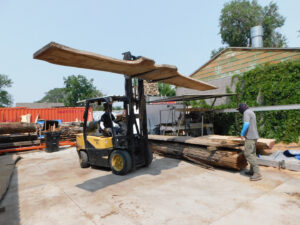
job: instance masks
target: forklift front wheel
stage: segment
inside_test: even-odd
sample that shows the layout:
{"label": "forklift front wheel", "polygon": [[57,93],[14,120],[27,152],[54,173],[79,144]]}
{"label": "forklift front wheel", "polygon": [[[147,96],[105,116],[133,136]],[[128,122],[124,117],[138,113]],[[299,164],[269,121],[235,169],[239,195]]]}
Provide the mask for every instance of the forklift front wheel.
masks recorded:
{"label": "forklift front wheel", "polygon": [[111,153],[109,163],[110,161],[110,166],[112,170],[113,173],[117,175],[124,175],[128,173],[131,170],[132,166],[132,160],[130,155],[127,151],[121,150],[115,150]]}
{"label": "forklift front wheel", "polygon": [[83,168],[88,168],[90,165],[88,161],[88,157],[86,152],[82,150],[79,152],[80,156],[80,167]]}
{"label": "forklift front wheel", "polygon": [[153,153],[151,149],[147,148],[146,151],[147,151],[146,155],[147,153],[147,157],[145,161],[145,166],[148,167],[151,163],[153,159]]}

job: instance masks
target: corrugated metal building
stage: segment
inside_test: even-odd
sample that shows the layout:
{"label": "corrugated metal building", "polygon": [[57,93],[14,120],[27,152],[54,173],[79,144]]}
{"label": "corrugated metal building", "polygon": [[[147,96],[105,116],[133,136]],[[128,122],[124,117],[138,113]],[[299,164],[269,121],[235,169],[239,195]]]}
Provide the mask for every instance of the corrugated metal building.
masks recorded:
{"label": "corrugated metal building", "polygon": [[[235,91],[235,82],[232,83],[232,75],[241,75],[246,72],[254,68],[259,65],[262,65],[267,63],[274,64],[288,60],[295,60],[300,59],[300,48],[260,48],[238,47],[229,47],[224,50],[211,59],[206,63],[189,76],[190,77],[212,84],[219,88],[215,90],[206,91],[202,91],[202,92],[189,89],[183,88],[178,87],[176,91],[176,95],[199,94],[217,94],[226,93],[226,89],[227,85],[232,91]],[[221,99],[216,103],[221,104],[226,103]]]}

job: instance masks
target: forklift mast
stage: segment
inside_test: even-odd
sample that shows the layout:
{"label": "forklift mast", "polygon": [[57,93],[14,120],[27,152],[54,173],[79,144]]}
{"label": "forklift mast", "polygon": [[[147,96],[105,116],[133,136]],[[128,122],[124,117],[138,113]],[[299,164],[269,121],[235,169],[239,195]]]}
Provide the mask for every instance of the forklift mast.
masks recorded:
{"label": "forklift mast", "polygon": [[[139,145],[140,150],[142,150],[145,162],[149,159],[147,154],[148,150],[148,140],[147,125],[146,102],[144,92],[144,87],[143,80],[138,78],[137,80],[138,92],[138,96],[134,96],[133,90],[132,79],[131,77],[125,75],[125,94],[128,98],[128,102],[124,102],[124,109],[126,109],[127,125],[128,147],[130,153],[132,158],[133,166],[132,170],[136,170],[136,158],[134,152],[137,147],[135,141],[135,137],[133,131],[133,126],[135,126],[138,135],[140,140]],[[132,56],[130,52],[126,52],[122,54],[124,60],[134,60],[140,58],[138,57]],[[134,103],[139,111],[139,116],[138,114],[139,122],[139,130],[136,121],[136,117],[134,111]]]}

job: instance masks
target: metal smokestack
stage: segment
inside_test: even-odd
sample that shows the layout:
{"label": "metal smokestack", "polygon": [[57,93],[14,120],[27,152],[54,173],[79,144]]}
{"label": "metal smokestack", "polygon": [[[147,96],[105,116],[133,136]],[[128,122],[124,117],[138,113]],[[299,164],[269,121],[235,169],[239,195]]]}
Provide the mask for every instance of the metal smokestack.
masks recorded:
{"label": "metal smokestack", "polygon": [[263,46],[263,27],[260,25],[253,27],[250,29],[251,39],[251,47],[256,48],[262,48]]}

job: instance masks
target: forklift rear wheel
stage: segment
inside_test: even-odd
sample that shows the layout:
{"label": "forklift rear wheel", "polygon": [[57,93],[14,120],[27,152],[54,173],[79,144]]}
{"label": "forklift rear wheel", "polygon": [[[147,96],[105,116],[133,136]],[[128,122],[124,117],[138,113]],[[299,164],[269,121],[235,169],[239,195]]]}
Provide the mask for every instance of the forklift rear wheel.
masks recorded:
{"label": "forklift rear wheel", "polygon": [[110,166],[112,170],[113,173],[117,175],[124,175],[128,173],[131,170],[132,166],[132,160],[130,155],[127,151],[121,150],[114,150],[111,154],[109,162],[110,162]]}
{"label": "forklift rear wheel", "polygon": [[83,168],[87,168],[91,165],[88,163],[88,157],[86,152],[85,151],[81,151],[79,152],[80,156],[80,167]]}

